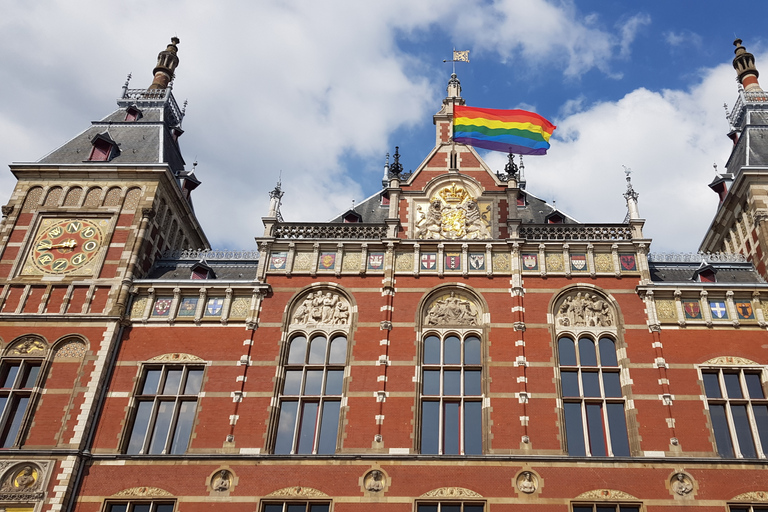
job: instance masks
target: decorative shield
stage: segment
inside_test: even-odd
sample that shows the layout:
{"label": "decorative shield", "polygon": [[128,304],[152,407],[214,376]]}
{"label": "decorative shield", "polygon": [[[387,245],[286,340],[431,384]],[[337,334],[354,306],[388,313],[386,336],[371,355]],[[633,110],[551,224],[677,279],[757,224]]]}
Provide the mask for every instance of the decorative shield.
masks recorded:
{"label": "decorative shield", "polygon": [[719,319],[727,319],[728,315],[726,307],[724,302],[710,301],[709,306],[710,304],[710,309],[714,318]]}
{"label": "decorative shield", "polygon": [[461,270],[461,254],[457,253],[447,253],[445,256],[445,266],[446,270]]}
{"label": "decorative shield", "polygon": [[534,253],[528,253],[522,255],[523,266],[527,270],[538,270],[538,254]]}
{"label": "decorative shield", "polygon": [[158,298],[155,302],[153,312],[153,316],[163,317],[168,316],[172,300],[171,298]]}
{"label": "decorative shield", "polygon": [[619,258],[622,270],[629,271],[633,271],[637,270],[635,254],[620,254]]}
{"label": "decorative shield", "polygon": [[177,316],[191,317],[195,315],[199,298],[195,297],[188,297],[182,299]]}
{"label": "decorative shield", "polygon": [[222,311],[223,305],[223,298],[210,298],[207,303],[206,310],[206,316],[220,316]]}
{"label": "decorative shield", "polygon": [[287,258],[287,252],[276,252],[271,254],[270,263],[270,270],[280,270],[285,269]]}
{"label": "decorative shield", "polygon": [[470,253],[468,256],[469,265],[472,270],[485,270],[485,253]]}
{"label": "decorative shield", "polygon": [[336,253],[320,253],[319,269],[330,270],[334,269],[335,263]]}
{"label": "decorative shield", "polygon": [[384,257],[384,253],[371,253],[368,257],[368,270],[379,270],[383,268]]}
{"label": "decorative shield", "polygon": [[686,319],[702,319],[699,303],[698,301],[683,301],[683,307],[685,314]]}
{"label": "decorative shield", "polygon": [[750,302],[736,302],[735,305],[738,315],[740,319],[754,319],[754,312],[752,306]]}
{"label": "decorative shield", "polygon": [[587,262],[585,254],[571,254],[571,269],[575,271],[582,271],[587,270]]}
{"label": "decorative shield", "polygon": [[433,254],[421,254],[421,270],[434,270],[436,267],[436,254],[432,253]]}

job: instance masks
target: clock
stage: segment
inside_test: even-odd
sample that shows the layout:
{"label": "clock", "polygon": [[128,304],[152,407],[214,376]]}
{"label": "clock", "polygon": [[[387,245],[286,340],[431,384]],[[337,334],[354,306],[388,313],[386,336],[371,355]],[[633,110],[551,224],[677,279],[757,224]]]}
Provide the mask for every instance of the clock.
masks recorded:
{"label": "clock", "polygon": [[69,274],[82,275],[93,274],[94,269],[92,263],[99,254],[105,239],[104,230],[108,223],[106,219],[43,219],[33,242],[27,261],[22,272],[24,274],[53,274],[64,275]]}

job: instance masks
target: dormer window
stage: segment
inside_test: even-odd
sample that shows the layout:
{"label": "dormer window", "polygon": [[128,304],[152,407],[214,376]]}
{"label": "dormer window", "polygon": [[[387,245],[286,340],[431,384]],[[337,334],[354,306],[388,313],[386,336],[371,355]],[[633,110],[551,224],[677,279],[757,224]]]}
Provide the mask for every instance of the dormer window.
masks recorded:
{"label": "dormer window", "polygon": [[385,191],[381,195],[381,206],[388,206],[390,203],[389,193]]}
{"label": "dormer window", "polygon": [[88,161],[109,161],[119,153],[116,142],[110,138],[108,134],[97,134],[92,140],[92,149],[88,159]]}
{"label": "dormer window", "polygon": [[565,218],[563,215],[556,211],[554,211],[546,217],[546,222],[549,224],[560,224],[564,222]]}
{"label": "dormer window", "polygon": [[206,264],[201,260],[191,267],[191,274],[190,278],[193,280],[200,280],[215,279],[216,276],[212,268]]}
{"label": "dormer window", "polygon": [[694,276],[694,281],[709,283],[713,283],[717,282],[716,271],[712,265],[706,263],[702,263],[702,265],[695,271]]}
{"label": "dormer window", "polygon": [[342,217],[344,223],[358,223],[362,222],[362,216],[358,213],[353,210],[348,210]]}
{"label": "dormer window", "polygon": [[137,120],[141,118],[142,114],[140,110],[133,106],[131,106],[126,109],[126,113],[125,122],[132,122]]}

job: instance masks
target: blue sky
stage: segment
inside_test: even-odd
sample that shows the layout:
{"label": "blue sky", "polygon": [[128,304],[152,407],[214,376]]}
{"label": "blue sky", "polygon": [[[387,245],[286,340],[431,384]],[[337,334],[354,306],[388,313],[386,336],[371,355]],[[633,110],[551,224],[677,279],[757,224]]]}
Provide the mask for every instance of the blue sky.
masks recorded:
{"label": "blue sky", "polygon": [[[3,93],[0,97],[0,162],[35,161],[113,109],[127,72],[133,72],[132,88],[149,85],[156,55],[174,34],[181,38],[175,94],[179,102],[190,99],[181,143],[188,165],[197,160],[202,185],[195,193],[196,211],[214,247],[255,249],[253,238],[262,234],[261,218],[268,210],[268,193],[282,170],[285,220],[325,220],[379,189],[385,154],[399,144],[405,169],[414,169],[434,145],[433,114],[439,109],[451,68],[441,60],[450,58],[452,48],[470,51],[470,63],[456,65],[466,101],[476,107],[533,109],[557,124],[549,156],[526,158],[528,190],[583,222],[620,222],[625,216],[623,165],[630,168],[653,251],[695,251],[714,213],[717,197],[705,186],[714,178],[713,163],[723,168],[730,149],[722,103],[732,106],[738,94],[731,62],[734,36],[738,36],[768,74],[768,47],[763,30],[768,8],[764,2],[743,2],[736,6],[712,0],[668,2],[422,0],[291,2],[136,1],[122,4],[84,0],[26,2],[4,1],[0,23],[0,66],[4,71]],[[7,170],[0,173],[0,195],[8,197],[15,181]],[[505,155],[488,153],[486,160],[493,169],[503,169]]]}

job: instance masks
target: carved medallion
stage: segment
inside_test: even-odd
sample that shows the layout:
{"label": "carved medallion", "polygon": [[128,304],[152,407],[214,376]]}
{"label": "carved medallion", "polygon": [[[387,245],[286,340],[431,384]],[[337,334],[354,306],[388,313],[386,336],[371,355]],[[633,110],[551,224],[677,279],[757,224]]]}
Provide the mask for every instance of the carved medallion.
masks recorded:
{"label": "carved medallion", "polygon": [[40,473],[38,468],[31,464],[27,464],[18,467],[3,483],[2,490],[6,492],[25,492],[34,491],[39,488],[39,481]]}
{"label": "carved medallion", "polygon": [[311,292],[306,295],[303,300],[299,302],[291,317],[291,324],[310,325],[348,325],[350,317],[350,307],[348,301],[341,295],[334,292],[321,290],[316,292]]}
{"label": "carved medallion", "polygon": [[532,472],[528,471],[524,471],[517,477],[516,481],[516,485],[519,490],[524,493],[529,494],[534,493],[538,486],[538,480],[536,476]]}
{"label": "carved medallion", "polygon": [[383,472],[379,470],[372,470],[367,473],[364,478],[364,486],[366,490],[370,492],[377,493],[383,491],[386,485],[386,478]]}
{"label": "carved medallion", "polygon": [[480,313],[478,307],[474,302],[463,296],[459,295],[452,291],[435,299],[428,308],[425,317],[424,323],[428,326],[475,326],[480,324]]}
{"label": "carved medallion", "polygon": [[556,318],[556,325],[562,327],[606,327],[615,326],[614,314],[613,309],[608,301],[598,295],[580,291],[574,294],[569,294],[561,303],[557,311]]}
{"label": "carved medallion", "polygon": [[677,495],[681,496],[685,496],[691,493],[693,489],[693,485],[690,477],[684,473],[679,472],[672,476],[670,487]]}
{"label": "carved medallion", "polygon": [[219,493],[223,493],[229,491],[232,485],[233,476],[231,472],[227,470],[223,469],[221,471],[217,472],[211,480],[210,486],[212,490]]}
{"label": "carved medallion", "polygon": [[432,197],[428,205],[416,205],[416,221],[414,227],[414,238],[421,239],[487,239],[492,238],[489,219],[491,210],[491,203],[485,203],[481,206],[461,184],[452,183],[436,192]]}

